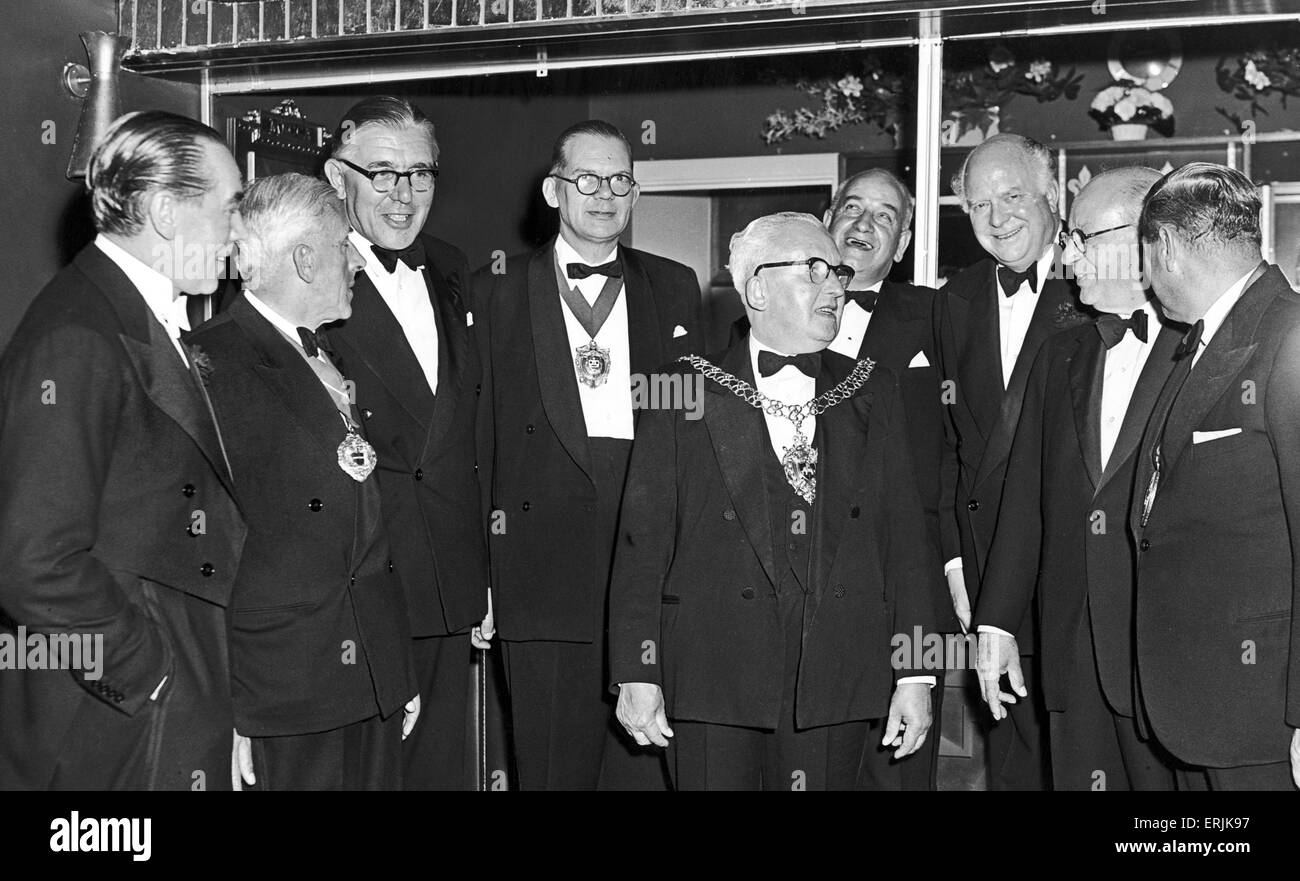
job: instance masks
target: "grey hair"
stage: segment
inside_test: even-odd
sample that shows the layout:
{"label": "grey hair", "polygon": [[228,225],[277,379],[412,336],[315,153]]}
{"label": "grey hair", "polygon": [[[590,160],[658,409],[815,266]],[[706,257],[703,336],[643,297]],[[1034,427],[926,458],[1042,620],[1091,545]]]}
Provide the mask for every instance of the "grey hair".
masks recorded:
{"label": "grey hair", "polygon": [[885,177],[894,186],[903,197],[901,230],[910,228],[913,219],[916,200],[909,187],[897,175],[885,168],[872,168],[855,174],[840,184],[833,197],[830,208],[832,217],[838,213],[851,186],[858,181],[873,176]]}
{"label": "grey hair", "polygon": [[1153,242],[1158,239],[1160,226],[1174,227],[1181,238],[1199,248],[1204,244],[1249,246],[1258,251],[1262,241],[1260,218],[1262,201],[1252,182],[1241,172],[1219,164],[1204,162],[1192,162],[1170,172],[1158,181],[1146,196],[1139,221],[1139,234],[1142,241]]}
{"label": "grey hair", "polygon": [[331,140],[331,157],[336,158],[346,151],[357,131],[367,125],[384,126],[395,129],[410,127],[422,129],[427,135],[433,156],[436,162],[440,153],[433,122],[418,106],[407,99],[388,95],[369,96],[356,103],[346,113],[336,129]]}
{"label": "grey hair", "polygon": [[336,192],[326,181],[297,173],[287,173],[254,180],[248,187],[241,205],[241,212],[247,236],[239,241],[241,274],[257,280],[261,268],[274,266],[287,250],[302,242],[326,225],[328,216],[332,215],[346,226],[347,221],[343,205]]}
{"label": "grey hair", "polygon": [[1144,199],[1153,186],[1162,176],[1160,172],[1147,166],[1128,166],[1105,171],[1093,177],[1080,192],[1080,196],[1090,188],[1103,182],[1116,188],[1111,201],[1123,222],[1137,225]]}
{"label": "grey hair", "polygon": [[951,179],[952,190],[959,200],[964,211],[970,211],[966,195],[966,177],[968,168],[972,160],[984,150],[997,145],[1007,145],[1017,150],[1035,173],[1040,193],[1044,193],[1055,180],[1055,174],[1050,150],[1038,141],[1016,134],[999,134],[987,139],[968,153],[959,170]]}
{"label": "grey hair", "polygon": [[129,113],[114,121],[98,142],[88,164],[85,184],[91,195],[91,210],[96,229],[102,233],[133,235],[142,229],[147,218],[149,196],[162,189],[183,200],[201,199],[214,185],[207,171],[203,142],[211,142],[225,148],[225,143],[214,129],[192,119],[163,111],[153,110]]}
{"label": "grey hair", "polygon": [[736,290],[743,294],[745,285],[763,259],[788,233],[789,228],[794,225],[806,225],[824,237],[830,238],[821,221],[810,214],[799,212],[781,212],[760,217],[752,221],[742,230],[731,237],[728,267]]}

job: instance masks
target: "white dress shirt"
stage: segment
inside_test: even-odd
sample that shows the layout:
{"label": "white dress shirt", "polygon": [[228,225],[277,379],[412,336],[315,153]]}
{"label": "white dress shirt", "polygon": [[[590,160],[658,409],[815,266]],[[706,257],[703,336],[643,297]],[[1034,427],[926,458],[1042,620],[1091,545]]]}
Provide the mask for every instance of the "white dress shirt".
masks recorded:
{"label": "white dress shirt", "polygon": [[[842,312],[839,330],[836,337],[827,348],[857,361],[862,343],[874,313],[864,309],[855,302],[846,297]],[[884,279],[862,290],[866,291],[879,292]]]}
{"label": "white dress shirt", "polygon": [[998,323],[1002,372],[1004,389],[1008,387],[1020,352],[1044,285],[1051,276],[1056,254],[1056,247],[1049,247],[1037,262],[1038,291],[1033,290],[1027,278],[1013,296],[1004,296],[995,273],[993,282],[995,295],[999,308]]}
{"label": "white dress shirt", "polygon": [[[1121,341],[1105,352],[1100,420],[1100,462],[1104,471],[1117,440],[1137,382],[1161,329],[1153,303],[1148,301],[1138,310],[1147,313],[1148,340],[1142,343],[1131,331],[1126,331]],[[1121,318],[1128,319],[1132,313],[1120,313]]]}
{"label": "white dress shirt", "polygon": [[171,280],[126,251],[103,234],[99,234],[94,241],[95,245],[124,272],[143,298],[150,311],[163,327],[188,370],[189,362],[180,344],[180,332],[190,330],[185,295],[177,292]]}
{"label": "white dress shirt", "polygon": [[1219,296],[1206,312],[1202,319],[1204,324],[1199,347],[1193,358],[1192,366],[1194,367],[1212,338],[1221,327],[1233,307],[1245,292],[1247,282],[1255,271],[1254,267]]}
{"label": "white dress shirt", "polygon": [[[633,436],[633,416],[631,386],[629,326],[625,288],[620,287],[612,310],[595,337],[596,345],[610,351],[610,373],[605,383],[593,388],[578,380],[579,396],[588,436],[631,440]],[[604,257],[594,262],[583,259],[561,234],[557,236],[554,251],[560,275],[570,284],[570,288],[576,288],[590,305],[594,305],[608,278],[603,275],[591,275],[584,279],[569,279],[565,268],[570,262],[595,266],[614,260],[618,253],[617,245]],[[561,311],[564,317],[569,346],[570,367],[577,373],[573,352],[593,341],[561,296]]]}
{"label": "white dress shirt", "polygon": [[297,326],[280,314],[250,291],[244,290],[244,297],[255,310],[270,322],[277,331],[288,340],[312,368],[318,379],[329,393],[337,408],[345,414],[350,414],[351,397],[341,374],[322,350],[314,356],[308,355],[302,345],[301,337],[297,334]]}
{"label": "white dress shirt", "polygon": [[421,368],[431,392],[437,394],[439,357],[437,329],[433,303],[422,271],[410,268],[399,259],[393,273],[388,273],[375,255],[370,241],[353,229],[348,235],[353,245],[366,260],[364,271],[398,322]]}
{"label": "white dress shirt", "polygon": [[[760,351],[769,351],[782,356],[787,355],[764,344],[751,331],[750,338],[750,359],[756,387],[763,395],[786,404],[799,405],[811,401],[816,395],[816,378],[807,376],[791,364],[785,365],[772,376],[762,377],[758,365],[758,355]],[[782,459],[787,449],[794,445],[796,429],[791,421],[783,417],[769,414],[765,410],[763,414],[767,427],[771,446],[778,460]],[[810,415],[802,424],[801,429],[806,440],[811,445],[816,427],[816,417]]]}

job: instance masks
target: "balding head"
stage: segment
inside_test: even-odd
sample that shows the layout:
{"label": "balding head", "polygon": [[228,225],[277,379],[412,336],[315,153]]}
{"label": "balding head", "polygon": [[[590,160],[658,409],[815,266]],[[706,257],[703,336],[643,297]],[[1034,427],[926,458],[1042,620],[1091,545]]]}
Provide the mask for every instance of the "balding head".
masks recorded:
{"label": "balding head", "polygon": [[1131,313],[1147,300],[1138,243],[1137,226],[1143,198],[1161,174],[1153,169],[1136,166],[1107,171],[1094,177],[1080,192],[1072,204],[1069,219],[1071,238],[1063,255],[1065,262],[1073,267],[1083,303],[1104,312]]}

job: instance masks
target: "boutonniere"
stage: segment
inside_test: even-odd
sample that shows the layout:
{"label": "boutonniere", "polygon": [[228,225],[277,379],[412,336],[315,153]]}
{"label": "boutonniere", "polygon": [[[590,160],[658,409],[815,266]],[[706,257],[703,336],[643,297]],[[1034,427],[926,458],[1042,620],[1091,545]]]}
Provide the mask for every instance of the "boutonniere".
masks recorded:
{"label": "boutonniere", "polygon": [[1071,299],[1058,305],[1053,323],[1056,328],[1061,329],[1068,328],[1094,320],[1091,316],[1078,308]]}
{"label": "boutonniere", "polygon": [[206,385],[208,378],[212,372],[213,368],[209,355],[196,345],[187,346],[191,362],[195,365],[200,377]]}

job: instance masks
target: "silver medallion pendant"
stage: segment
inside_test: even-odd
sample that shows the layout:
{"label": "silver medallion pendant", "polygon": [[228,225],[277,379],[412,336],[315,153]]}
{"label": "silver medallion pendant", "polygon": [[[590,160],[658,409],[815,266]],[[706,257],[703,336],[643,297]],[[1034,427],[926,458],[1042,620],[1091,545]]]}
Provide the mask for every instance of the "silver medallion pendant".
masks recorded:
{"label": "silver medallion pendant", "polygon": [[575,349],[575,367],[580,381],[589,387],[595,388],[604,384],[609,376],[612,362],[610,349],[599,347],[593,339],[587,344]]}
{"label": "silver medallion pendant", "polygon": [[816,467],[818,460],[818,451],[810,446],[807,440],[801,432],[797,432],[792,445],[785,448],[781,461],[787,480],[796,493],[810,505],[814,503],[816,487]]}
{"label": "silver medallion pendant", "polygon": [[366,440],[350,428],[348,433],[337,449],[337,460],[341,469],[358,482],[363,482],[373,471],[376,466],[377,458],[375,450]]}

